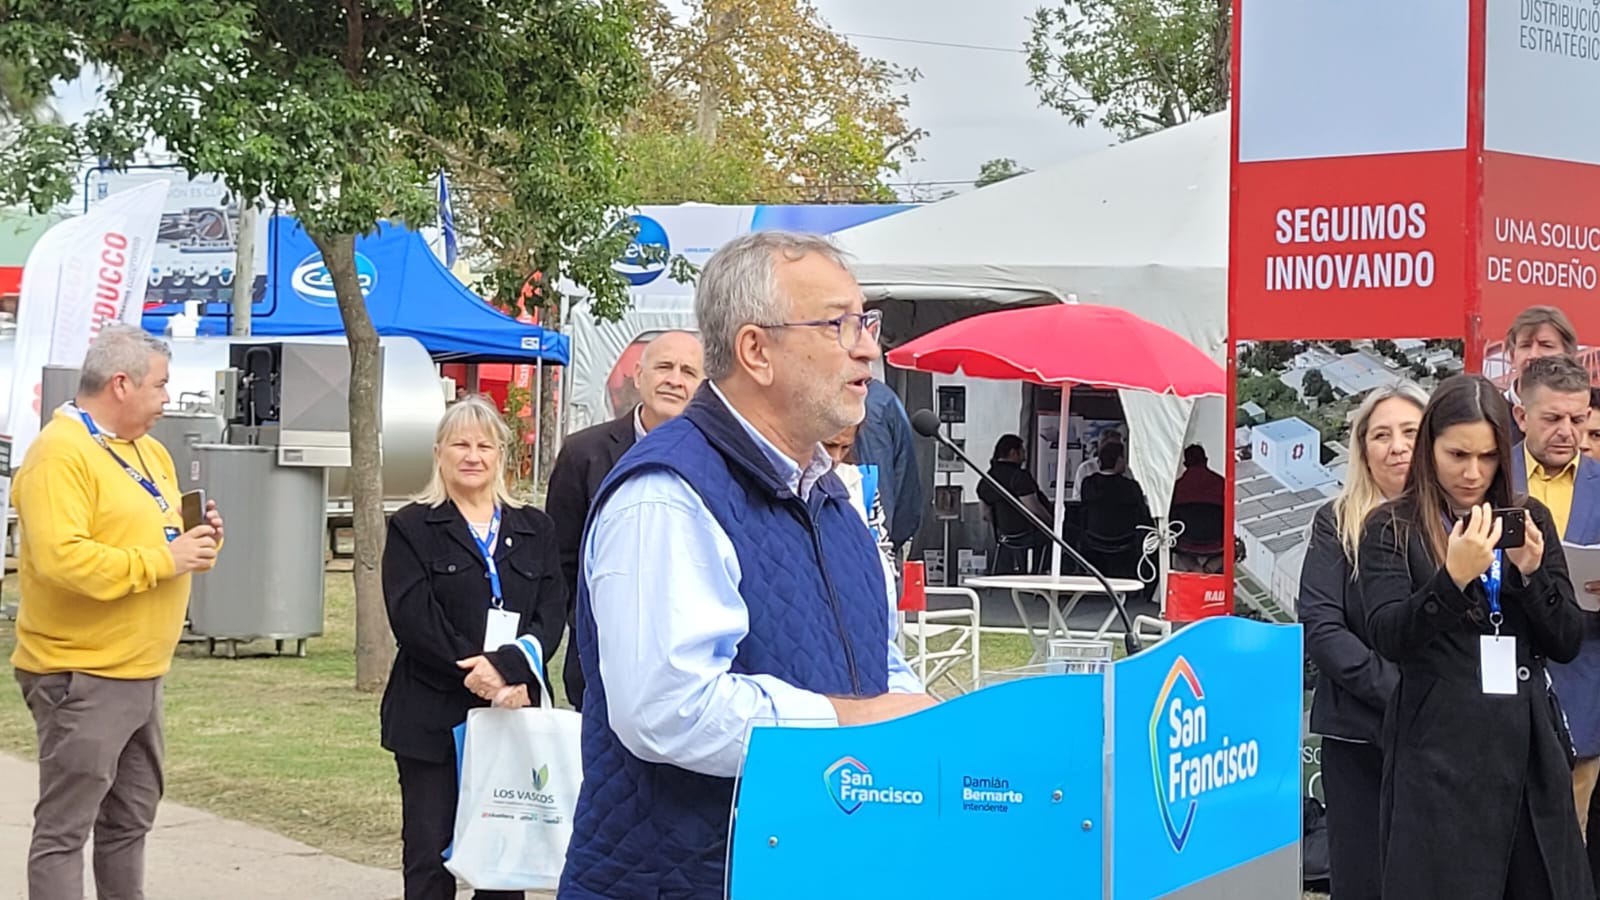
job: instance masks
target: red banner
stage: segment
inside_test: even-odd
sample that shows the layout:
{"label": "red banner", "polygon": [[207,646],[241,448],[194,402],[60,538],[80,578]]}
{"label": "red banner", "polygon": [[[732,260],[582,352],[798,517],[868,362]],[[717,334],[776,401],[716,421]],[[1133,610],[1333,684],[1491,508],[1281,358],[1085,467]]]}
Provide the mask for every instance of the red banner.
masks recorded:
{"label": "red banner", "polygon": [[1438,152],[1244,163],[1235,166],[1235,241],[1230,253],[1234,286],[1230,300],[1234,339],[1357,339],[1379,334],[1396,338],[1458,333],[1466,321],[1462,304],[1467,276],[1465,238],[1467,165],[1464,151]]}
{"label": "red banner", "polygon": [[1534,304],[1558,306],[1571,318],[1585,343],[1600,343],[1600,305],[1595,302],[1600,290],[1600,166],[1487,151],[1484,155],[1482,254],[1483,287],[1482,300],[1483,333],[1491,345],[1501,341],[1509,324],[1522,309]]}

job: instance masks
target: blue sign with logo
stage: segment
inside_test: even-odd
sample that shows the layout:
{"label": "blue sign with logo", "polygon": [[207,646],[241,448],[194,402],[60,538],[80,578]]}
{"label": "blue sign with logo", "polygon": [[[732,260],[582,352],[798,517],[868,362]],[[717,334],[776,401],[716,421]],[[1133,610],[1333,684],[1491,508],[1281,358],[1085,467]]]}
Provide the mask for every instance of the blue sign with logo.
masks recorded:
{"label": "blue sign with logo", "polygon": [[[336,308],[337,302],[332,278],[319,253],[314,253],[301,260],[295,267],[291,275],[290,286],[295,293],[309,304]],[[355,256],[357,276],[363,297],[369,297],[377,285],[378,270],[371,260],[358,251]]]}
{"label": "blue sign with logo", "polygon": [[646,285],[657,279],[667,269],[671,251],[671,244],[665,228],[656,220],[644,215],[633,215],[628,218],[637,226],[637,232],[622,256],[614,263],[613,268],[634,286]]}
{"label": "blue sign with logo", "polygon": [[1114,897],[1129,900],[1158,897],[1286,850],[1297,869],[1300,828],[1300,708],[1302,700],[1302,649],[1298,626],[1273,626],[1222,616],[1187,628],[1165,643],[1116,664],[1114,799],[1117,823],[1113,867]]}
{"label": "blue sign with logo", "polygon": [[[961,697],[914,716],[879,725],[828,729],[757,728],[752,732],[732,839],[732,891],[734,900],[829,897],[1015,897],[1082,877],[1098,885],[1104,838],[1101,820],[1104,678],[1097,675],[1019,680]],[[1016,852],[1037,845],[1046,853]]]}
{"label": "blue sign with logo", "polygon": [[1204,620],[1101,674],[1041,676],[997,685],[897,721],[852,728],[755,728],[751,734],[730,844],[730,899],[917,897],[926,900],[1050,896],[1146,900],[1201,892],[1206,896],[1270,897],[1299,895],[1301,636],[1299,626],[1274,626],[1230,617]]}

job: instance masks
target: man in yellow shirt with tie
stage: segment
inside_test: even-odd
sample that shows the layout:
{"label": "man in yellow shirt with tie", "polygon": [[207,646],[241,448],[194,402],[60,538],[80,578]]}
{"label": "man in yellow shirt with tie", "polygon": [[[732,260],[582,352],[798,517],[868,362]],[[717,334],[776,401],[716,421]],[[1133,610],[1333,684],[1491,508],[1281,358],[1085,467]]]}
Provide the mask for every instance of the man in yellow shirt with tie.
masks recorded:
{"label": "man in yellow shirt with tie", "polygon": [[85,357],[76,401],[55,411],[30,448],[13,480],[12,504],[18,512],[20,605],[12,663],[38,736],[39,790],[28,862],[29,900],[83,900],[83,850],[92,832],[96,895],[104,900],[143,897],[144,844],[163,790],[162,684],[181,634],[193,572],[211,569],[222,537],[222,521],[211,507],[205,523],[183,533],[179,483],[169,452],[148,433],[166,405],[170,349],[138,328],[110,324],[100,332]]}
{"label": "man in yellow shirt with tie", "polygon": [[[1570,356],[1560,355],[1529,359],[1521,373],[1514,416],[1525,433],[1525,441],[1513,448],[1512,486],[1547,505],[1564,542],[1586,545],[1600,543],[1600,464],[1580,453],[1590,413],[1589,373]],[[1586,831],[1591,798],[1600,772],[1600,613],[1584,613],[1585,638],[1579,656],[1568,665],[1548,664],[1557,695],[1566,713],[1578,759],[1573,775],[1575,800],[1581,825]]]}

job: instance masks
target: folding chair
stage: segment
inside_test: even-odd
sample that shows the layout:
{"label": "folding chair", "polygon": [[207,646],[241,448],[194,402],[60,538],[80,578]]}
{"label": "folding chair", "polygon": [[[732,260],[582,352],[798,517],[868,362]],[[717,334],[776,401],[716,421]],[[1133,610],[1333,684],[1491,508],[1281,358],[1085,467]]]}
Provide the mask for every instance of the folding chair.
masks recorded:
{"label": "folding chair", "polygon": [[[977,592],[967,588],[926,587],[923,562],[906,562],[904,568],[903,589],[898,606],[900,645],[908,661],[930,693],[940,696],[934,689],[935,682],[944,681],[957,693],[975,692],[980,686],[980,606]],[[967,605],[946,609],[928,610],[927,603],[928,596],[959,598]],[[929,640],[952,637],[951,646],[941,649],[929,649]],[[971,661],[968,677],[962,678],[955,668],[964,661]]]}

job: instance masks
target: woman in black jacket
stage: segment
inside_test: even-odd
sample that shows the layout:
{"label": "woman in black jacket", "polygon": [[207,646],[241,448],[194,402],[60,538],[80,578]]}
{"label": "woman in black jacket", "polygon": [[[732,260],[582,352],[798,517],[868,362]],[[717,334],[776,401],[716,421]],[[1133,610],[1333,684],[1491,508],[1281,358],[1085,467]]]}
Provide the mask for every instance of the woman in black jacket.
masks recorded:
{"label": "woman in black jacket", "polygon": [[[1544,660],[1569,661],[1578,653],[1582,628],[1558,534],[1544,505],[1511,496],[1509,410],[1504,397],[1482,377],[1462,375],[1443,381],[1424,412],[1404,496],[1374,512],[1359,546],[1358,577],[1372,645],[1399,666],[1400,679],[1383,725],[1384,775],[1381,804],[1383,898],[1390,900],[1591,900],[1595,897],[1574,808],[1568,757],[1551,701]],[[1496,550],[1506,519],[1493,511],[1517,505],[1526,509],[1526,541],[1518,547]]]}
{"label": "woman in black jacket", "polygon": [[1352,458],[1339,496],[1316,512],[1302,570],[1297,610],[1307,650],[1318,671],[1310,718],[1310,730],[1322,736],[1322,783],[1326,806],[1332,900],[1379,900],[1379,798],[1383,767],[1379,740],[1382,717],[1399,675],[1394,664],[1378,655],[1367,638],[1365,615],[1353,579],[1363,523],[1380,504],[1401,495],[1410,466],[1418,427],[1428,397],[1414,384],[1402,382],[1371,391],[1357,412],[1352,429]]}
{"label": "woman in black jacket", "polygon": [[[381,707],[382,746],[395,755],[402,797],[402,857],[405,900],[454,900],[456,880],[444,867],[441,854],[452,841],[457,795],[456,757],[452,731],[473,707],[538,705],[541,681],[549,689],[546,665],[564,633],[566,603],[552,521],[544,513],[520,503],[508,492],[503,466],[511,435],[497,410],[483,399],[470,397],[452,404],[437,427],[434,475],[423,495],[391,517],[383,562],[385,603],[398,650]],[[522,892],[477,891],[478,900],[522,898]]]}

